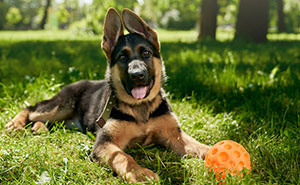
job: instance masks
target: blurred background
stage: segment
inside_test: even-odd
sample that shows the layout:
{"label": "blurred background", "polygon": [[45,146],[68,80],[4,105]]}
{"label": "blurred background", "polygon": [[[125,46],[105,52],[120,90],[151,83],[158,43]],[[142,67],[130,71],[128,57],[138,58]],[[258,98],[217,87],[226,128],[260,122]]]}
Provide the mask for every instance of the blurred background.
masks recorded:
{"label": "blurred background", "polygon": [[39,30],[43,29],[48,30],[71,30],[79,33],[96,34],[101,34],[103,21],[107,8],[114,7],[120,11],[125,7],[133,10],[141,16],[152,26],[156,28],[175,30],[193,30],[197,31],[198,39],[215,39],[216,30],[221,30],[231,35],[230,39],[237,38],[249,39],[260,42],[266,40],[267,33],[285,32],[286,33],[296,33],[300,31],[300,0],[198,0],[95,0],[0,0],[0,30]]}

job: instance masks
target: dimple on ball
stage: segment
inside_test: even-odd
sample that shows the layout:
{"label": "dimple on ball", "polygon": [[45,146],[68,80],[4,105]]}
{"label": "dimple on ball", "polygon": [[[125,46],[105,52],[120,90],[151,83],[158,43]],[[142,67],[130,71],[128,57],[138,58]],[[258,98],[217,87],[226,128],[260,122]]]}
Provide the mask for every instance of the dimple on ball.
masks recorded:
{"label": "dimple on ball", "polygon": [[227,173],[229,173],[232,175],[237,175],[241,174],[241,177],[243,177],[243,173],[240,172],[245,168],[248,168],[248,174],[251,170],[250,156],[243,146],[236,142],[229,140],[225,140],[219,142],[212,147],[211,148],[208,152],[205,159],[205,167],[208,168],[212,169],[214,173],[215,173],[218,180],[223,179],[225,178]]}

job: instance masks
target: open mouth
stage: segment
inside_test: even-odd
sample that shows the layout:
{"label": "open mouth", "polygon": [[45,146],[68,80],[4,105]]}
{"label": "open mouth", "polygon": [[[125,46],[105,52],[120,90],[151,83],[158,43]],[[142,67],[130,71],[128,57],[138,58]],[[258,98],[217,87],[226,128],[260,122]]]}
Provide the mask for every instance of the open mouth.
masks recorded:
{"label": "open mouth", "polygon": [[150,85],[142,86],[140,86],[132,88],[131,91],[126,88],[126,90],[128,93],[129,94],[133,97],[138,100],[146,98],[149,94],[154,84],[154,80],[150,80],[152,81],[148,84]]}

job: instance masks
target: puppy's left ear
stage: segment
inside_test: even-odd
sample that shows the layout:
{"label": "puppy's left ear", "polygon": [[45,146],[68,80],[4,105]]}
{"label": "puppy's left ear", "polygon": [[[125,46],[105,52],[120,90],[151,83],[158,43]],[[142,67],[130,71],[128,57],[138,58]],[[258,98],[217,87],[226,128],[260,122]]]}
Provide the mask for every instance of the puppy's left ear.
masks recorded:
{"label": "puppy's left ear", "polygon": [[149,40],[155,47],[159,52],[160,50],[160,43],[159,43],[156,31],[153,30],[145,21],[132,11],[129,9],[125,8],[122,12],[122,18],[125,28],[131,33],[136,33],[141,35],[145,38]]}
{"label": "puppy's left ear", "polygon": [[117,43],[119,38],[123,35],[123,27],[120,15],[119,14],[115,9],[111,8],[107,11],[104,24],[104,32],[103,36],[102,47],[106,53],[106,57],[110,60],[111,55]]}

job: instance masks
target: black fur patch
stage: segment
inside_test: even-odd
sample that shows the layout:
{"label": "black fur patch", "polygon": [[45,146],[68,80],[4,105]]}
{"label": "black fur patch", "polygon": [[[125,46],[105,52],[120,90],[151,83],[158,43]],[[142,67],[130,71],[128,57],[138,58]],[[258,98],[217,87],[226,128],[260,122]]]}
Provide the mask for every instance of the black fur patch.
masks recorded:
{"label": "black fur patch", "polygon": [[180,134],[182,132],[180,126],[179,128],[179,125],[177,129]]}
{"label": "black fur patch", "polygon": [[103,145],[105,143],[110,142],[112,141],[112,137],[110,133],[107,131],[103,129],[101,129],[98,131],[97,138],[95,146],[98,145]]}
{"label": "black fur patch", "polygon": [[[167,100],[163,100],[162,102],[155,111],[150,114],[149,119],[152,118],[158,117],[167,113],[172,112],[172,110]],[[137,121],[133,116],[123,113],[120,111],[114,108],[113,107],[110,117],[111,118],[119,120],[127,121],[132,122],[137,122]]]}
{"label": "black fur patch", "polygon": [[169,112],[172,112],[172,110],[170,106],[166,100],[163,100],[161,104],[159,106],[154,112],[150,114],[150,118],[153,118],[158,117],[165,114]]}
{"label": "black fur patch", "polygon": [[114,108],[113,108],[111,112],[110,118],[113,118],[114,119],[127,121],[136,122],[135,118],[127,114],[125,114],[118,110]]}

